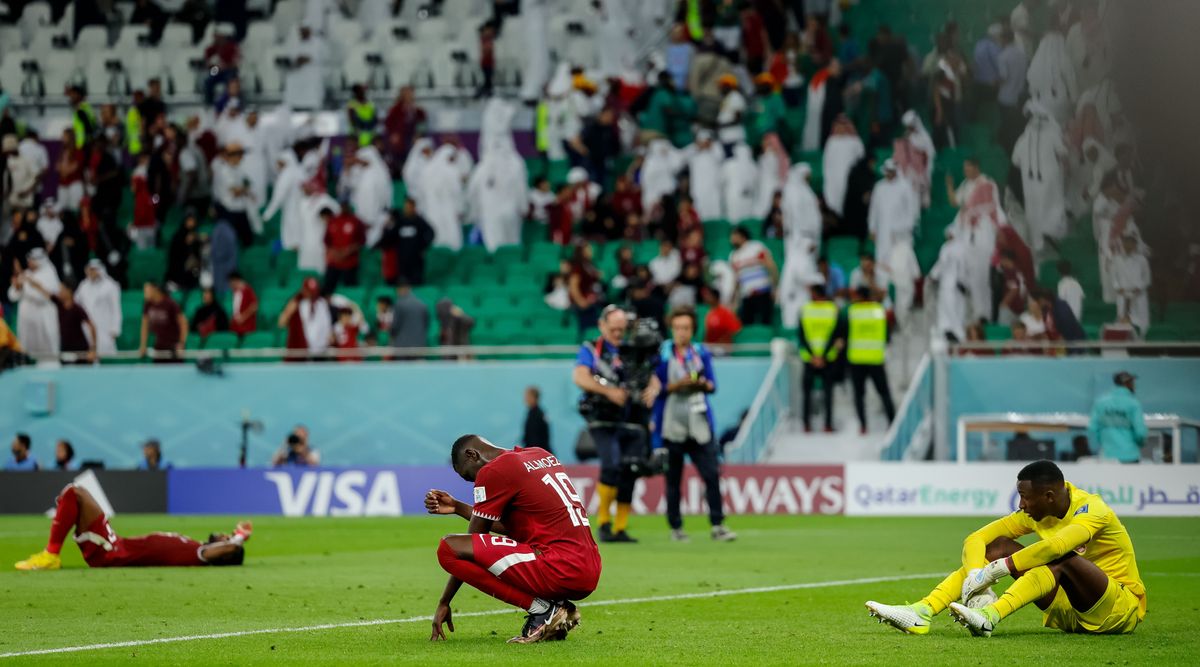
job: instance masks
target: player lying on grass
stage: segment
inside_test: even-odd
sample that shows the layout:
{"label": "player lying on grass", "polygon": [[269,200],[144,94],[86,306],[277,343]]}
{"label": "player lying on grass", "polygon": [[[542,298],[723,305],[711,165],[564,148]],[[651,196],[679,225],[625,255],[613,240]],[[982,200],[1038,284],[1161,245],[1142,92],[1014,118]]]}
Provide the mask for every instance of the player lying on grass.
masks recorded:
{"label": "player lying on grass", "polygon": [[[952,573],[927,596],[916,604],[893,606],[870,601],[865,604],[872,615],[906,633],[927,634],[932,617],[948,607],[954,620],[969,629],[974,636],[990,636],[998,622],[1032,602],[1044,612],[1043,625],[1066,632],[1096,634],[1130,634],[1146,614],[1146,591],[1139,574],[1131,538],[1122,523],[1102,499],[1065,481],[1061,470],[1051,461],[1038,461],[1025,466],[1018,475],[1019,510],[989,524],[965,538],[962,554],[963,567]],[[1009,575],[1016,579],[998,600],[988,588]],[[1042,540],[1024,547],[1014,539],[1035,532]]]}
{"label": "player lying on grass", "polygon": [[92,567],[239,565],[244,561],[244,542],[251,536],[251,523],[240,522],[232,536],[213,534],[205,544],[175,533],[154,533],[137,537],[118,537],[96,500],[82,487],[69,483],[58,496],[48,542],[45,550],[15,564],[17,570],[55,570],[61,567],[60,550],[69,532],[74,529],[75,539],[87,564]]}
{"label": "player lying on grass", "polygon": [[587,513],[563,466],[548,451],[538,448],[501,449],[477,435],[463,435],[453,445],[451,455],[452,467],[463,479],[474,483],[474,506],[469,506],[441,490],[428,491],[425,508],[432,514],[455,514],[469,521],[468,534],[450,534],[441,539],[437,553],[440,564],[451,575],[433,616],[431,640],[444,640],[443,623],[453,632],[450,603],[464,581],[485,593],[528,612],[521,634],[508,642],[529,643],[563,638],[579,621],[579,613],[572,601],[584,599],[595,590],[601,573],[600,553],[590,531]]}

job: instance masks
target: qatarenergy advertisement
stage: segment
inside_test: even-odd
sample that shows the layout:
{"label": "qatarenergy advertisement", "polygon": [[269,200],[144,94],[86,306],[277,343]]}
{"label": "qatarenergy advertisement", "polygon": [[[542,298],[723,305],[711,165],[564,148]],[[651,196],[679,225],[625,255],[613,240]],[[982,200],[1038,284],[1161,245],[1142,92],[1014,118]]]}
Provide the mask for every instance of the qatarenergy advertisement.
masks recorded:
{"label": "qatarenergy advertisement", "polygon": [[[918,463],[849,463],[845,470],[845,513],[849,515],[904,516],[1001,516],[1017,509],[1016,476],[1023,463],[996,464]],[[1200,516],[1200,467],[1193,465],[1126,465],[1114,464],[1060,464],[1067,481],[1101,496],[1119,516]]]}

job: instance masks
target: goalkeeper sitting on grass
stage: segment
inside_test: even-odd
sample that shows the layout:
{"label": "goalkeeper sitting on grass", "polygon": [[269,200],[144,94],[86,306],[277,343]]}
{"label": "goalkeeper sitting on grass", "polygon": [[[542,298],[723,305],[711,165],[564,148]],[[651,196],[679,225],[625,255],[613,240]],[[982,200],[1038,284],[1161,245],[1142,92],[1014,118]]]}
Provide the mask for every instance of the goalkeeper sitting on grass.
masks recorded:
{"label": "goalkeeper sitting on grass", "polygon": [[[1140,578],[1130,537],[1122,523],[1102,499],[1065,481],[1061,470],[1051,461],[1038,461],[1025,466],[1018,474],[1019,510],[989,524],[965,538],[962,555],[963,567],[952,573],[920,602],[904,606],[866,602],[871,615],[899,630],[913,634],[927,634],[933,616],[948,608],[953,619],[978,636],[988,637],[1000,621],[1031,602],[1044,612],[1043,625],[1067,632],[1097,634],[1130,634],[1146,614],[1146,590]],[[997,599],[989,586],[1010,575],[1016,581]],[[1014,539],[1035,531],[1041,540],[1025,548]]]}

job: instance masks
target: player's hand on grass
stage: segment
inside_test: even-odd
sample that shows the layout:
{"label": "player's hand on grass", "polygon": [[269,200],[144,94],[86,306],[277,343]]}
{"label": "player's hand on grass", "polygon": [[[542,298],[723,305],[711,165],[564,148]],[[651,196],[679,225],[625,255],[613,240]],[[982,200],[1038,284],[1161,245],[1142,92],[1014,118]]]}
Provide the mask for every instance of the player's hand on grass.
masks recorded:
{"label": "player's hand on grass", "polygon": [[449,604],[445,602],[439,602],[432,619],[432,628],[431,641],[438,641],[447,639],[442,627],[443,622],[447,626],[450,632],[454,632],[454,628],[451,616],[451,610]]}
{"label": "player's hand on grass", "polygon": [[1011,572],[1007,563],[1007,559],[999,559],[989,563],[983,568],[977,568],[970,571],[963,584],[961,599],[965,602],[978,593],[986,589],[1002,578],[1010,576]]}
{"label": "player's hand on grass", "polygon": [[425,506],[428,513],[433,514],[452,514],[456,513],[456,500],[448,492],[441,490],[431,489],[427,494],[425,498]]}

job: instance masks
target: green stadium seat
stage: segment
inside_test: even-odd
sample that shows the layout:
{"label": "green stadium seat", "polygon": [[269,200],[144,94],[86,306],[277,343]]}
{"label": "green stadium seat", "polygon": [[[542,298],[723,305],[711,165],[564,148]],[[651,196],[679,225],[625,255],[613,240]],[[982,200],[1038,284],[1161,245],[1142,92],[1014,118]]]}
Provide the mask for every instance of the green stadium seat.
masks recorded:
{"label": "green stadium seat", "polygon": [[230,332],[215,332],[203,340],[203,349],[210,350],[219,350],[223,351],[238,348],[239,342],[237,334]]}
{"label": "green stadium seat", "polygon": [[774,337],[774,327],[765,325],[751,325],[743,328],[734,338],[734,343],[759,343],[770,342]]}
{"label": "green stadium seat", "polygon": [[141,250],[135,249],[130,252],[128,258],[128,280],[131,287],[140,286],[147,282],[160,283],[164,280],[167,262],[165,251],[156,248]]}
{"label": "green stadium seat", "polygon": [[263,349],[279,347],[279,329],[264,331],[257,331],[247,334],[241,342],[240,347],[244,349]]}
{"label": "green stadium seat", "polygon": [[1008,340],[1012,338],[1011,328],[1005,325],[991,324],[987,324],[984,328],[984,332],[985,340],[990,341],[999,341]]}

